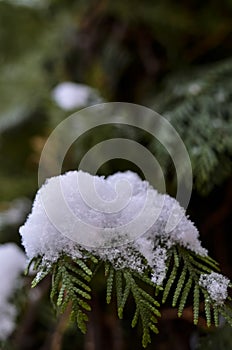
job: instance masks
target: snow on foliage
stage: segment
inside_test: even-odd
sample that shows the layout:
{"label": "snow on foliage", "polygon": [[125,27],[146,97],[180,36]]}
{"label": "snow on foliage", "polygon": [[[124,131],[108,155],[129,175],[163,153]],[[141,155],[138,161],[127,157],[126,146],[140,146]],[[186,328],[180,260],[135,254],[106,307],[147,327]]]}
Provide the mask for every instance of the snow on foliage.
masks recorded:
{"label": "snow on foliage", "polygon": [[[175,199],[165,194],[161,194],[151,187],[147,181],[142,181],[138,175],[130,171],[117,173],[106,178],[92,175],[81,171],[72,171],[62,175],[48,179],[38,192],[34,202],[32,212],[24,225],[20,228],[20,232],[27,256],[31,259],[37,256],[42,256],[47,263],[55,262],[63,253],[73,257],[84,257],[83,249],[78,238],[83,232],[83,221],[90,230],[83,233],[89,240],[88,245],[84,247],[104,260],[112,262],[116,268],[130,267],[140,272],[144,270],[144,257],[153,271],[152,280],[158,284],[161,284],[165,276],[166,251],[175,244],[179,244],[202,256],[206,256],[207,252],[201,245],[198,231],[191,221],[186,217],[184,210]],[[45,196],[57,213],[57,217],[61,221],[65,232],[61,232],[47,214],[44,198]],[[62,196],[71,212],[79,219],[74,224],[67,214],[62,212],[62,204],[58,195],[60,187],[62,191]],[[171,231],[167,231],[167,223],[172,220]],[[73,239],[73,227],[75,227],[76,239]]]}
{"label": "snow on foliage", "polygon": [[223,303],[226,299],[228,295],[227,289],[230,282],[229,279],[218,273],[214,272],[213,272],[209,274],[203,274],[200,276],[199,285],[206,289],[208,291],[209,295],[214,302],[219,305]]}
{"label": "snow on foliage", "polygon": [[0,304],[0,340],[5,340],[13,331],[15,327],[15,320],[17,312],[15,306],[9,301],[18,285],[18,278],[24,269],[25,268],[26,260],[24,253],[18,248],[16,244],[12,243],[8,243],[6,244],[0,245]]}
{"label": "snow on foliage", "polygon": [[67,111],[82,107],[87,106],[91,100],[92,98],[96,102],[100,102],[100,100],[96,90],[88,86],[83,84],[79,84],[67,81],[68,82],[63,82],[57,85],[54,89],[52,93],[52,96],[54,100],[60,108]]}

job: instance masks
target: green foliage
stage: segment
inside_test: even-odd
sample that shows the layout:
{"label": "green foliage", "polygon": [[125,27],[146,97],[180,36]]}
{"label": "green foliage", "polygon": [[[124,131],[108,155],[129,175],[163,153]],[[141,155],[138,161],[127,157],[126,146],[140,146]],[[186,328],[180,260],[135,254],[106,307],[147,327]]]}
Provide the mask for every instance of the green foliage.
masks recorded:
{"label": "green foliage", "polygon": [[[232,101],[232,83],[231,79],[232,67],[232,61],[228,60],[216,64],[207,69],[193,70],[174,76],[167,81],[164,91],[156,99],[155,108],[168,119],[178,132],[184,142],[190,157],[193,171],[195,188],[202,194],[206,194],[231,175],[232,167],[232,117],[231,113]],[[162,161],[164,169],[168,170],[171,166],[171,160],[161,147],[153,144],[151,148],[158,156]],[[170,135],[170,143],[172,143],[172,136]],[[184,168],[183,170],[183,180],[184,178]]]}
{"label": "green foliage", "polygon": [[130,295],[133,298],[135,306],[135,310],[133,318],[131,324],[134,329],[140,319],[142,326],[143,333],[142,342],[143,347],[146,347],[151,341],[150,332],[158,333],[158,329],[156,325],[158,321],[157,317],[161,316],[159,309],[160,304],[156,299],[140,286],[137,280],[141,280],[154,287],[154,284],[144,275],[135,274],[131,271],[127,269],[119,270],[115,270],[113,266],[106,264],[107,290],[106,301],[110,304],[112,293],[114,280],[115,280],[117,301],[118,316],[121,320],[123,317],[123,312],[127,301]]}
{"label": "green foliage", "polygon": [[[149,267],[142,274],[127,268],[119,269],[115,269],[113,265],[105,261],[106,293],[106,303],[110,303],[114,294],[116,295],[118,317],[122,319],[126,306],[129,301],[133,301],[134,307],[134,312],[131,324],[133,328],[140,322],[142,329],[142,344],[145,348],[151,341],[151,332],[158,333],[158,329],[157,325],[158,319],[161,315],[160,308],[160,295],[162,295],[162,303],[168,303],[170,299],[172,307],[176,307],[178,316],[181,317],[187,304],[193,305],[193,323],[197,326],[200,316],[204,313],[207,326],[215,325],[219,326],[219,315],[222,315],[227,322],[232,326],[232,309],[228,306],[215,303],[211,298],[207,290],[199,284],[200,275],[214,271],[219,271],[218,263],[209,257],[203,257],[192,252],[180,246],[175,246],[170,249],[168,253],[166,278],[162,286],[157,286],[151,281]],[[32,265],[38,272],[32,283],[33,288],[48,274],[52,274],[51,301],[54,306],[58,311],[63,312],[69,310],[71,320],[77,323],[80,330],[84,333],[86,332],[86,322],[88,319],[87,312],[91,310],[89,302],[91,298],[91,282],[95,273],[100,265],[100,263],[92,254],[88,253],[88,259],[72,259],[64,255],[59,258],[53,265],[46,265],[41,257],[32,260],[27,269]]]}
{"label": "green foliage", "polygon": [[220,271],[218,263],[209,257],[203,257],[192,252],[182,247],[178,246],[173,248],[169,251],[169,256],[167,266],[167,276],[164,285],[164,289],[162,295],[162,303],[165,303],[169,295],[172,301],[172,306],[177,308],[178,317],[181,317],[184,309],[191,296],[192,300],[191,305],[193,305],[193,324],[198,325],[199,317],[203,304],[204,306],[204,310],[207,326],[209,327],[213,324],[218,327],[218,315],[221,314],[226,319],[229,324],[232,324],[232,316],[229,307],[218,305],[211,299],[207,290],[199,285],[199,279],[201,274],[210,273],[213,271]]}
{"label": "green foliage", "polygon": [[98,262],[96,258],[92,256],[87,262],[80,259],[71,259],[67,256],[63,256],[58,259],[56,263],[51,266],[46,266],[41,258],[36,259],[31,261],[30,264],[34,264],[34,269],[39,271],[32,282],[32,287],[34,287],[45,277],[50,273],[52,274],[52,284],[50,296],[53,306],[62,313],[67,309],[70,309],[70,320],[77,323],[80,330],[84,333],[86,332],[86,322],[88,319],[86,312],[90,311],[91,307],[89,303],[91,299],[91,291],[90,282],[92,278],[94,265]]}

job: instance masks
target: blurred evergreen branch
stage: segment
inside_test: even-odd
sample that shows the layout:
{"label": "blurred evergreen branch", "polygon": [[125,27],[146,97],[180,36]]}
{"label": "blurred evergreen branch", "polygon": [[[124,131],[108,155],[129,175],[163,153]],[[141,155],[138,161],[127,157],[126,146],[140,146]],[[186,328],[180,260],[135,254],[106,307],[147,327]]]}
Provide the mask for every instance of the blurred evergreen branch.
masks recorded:
{"label": "blurred evergreen branch", "polygon": [[[200,193],[205,194],[209,193],[215,186],[220,184],[231,175],[232,169],[232,117],[231,113],[232,101],[232,60],[218,63],[209,68],[202,69],[186,73],[168,80],[165,87],[164,92],[157,97],[155,105],[159,112],[166,117],[179,133],[189,153],[192,164],[194,179],[194,184],[196,188]],[[166,171],[170,168],[170,159],[164,154],[163,150],[155,145],[151,146],[152,150],[161,157]]]}

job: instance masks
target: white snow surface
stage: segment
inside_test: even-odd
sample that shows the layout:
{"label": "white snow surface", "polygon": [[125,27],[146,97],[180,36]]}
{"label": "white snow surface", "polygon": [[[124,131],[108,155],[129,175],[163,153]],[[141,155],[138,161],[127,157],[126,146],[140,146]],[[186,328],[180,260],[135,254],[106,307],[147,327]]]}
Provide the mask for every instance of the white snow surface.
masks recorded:
{"label": "white snow surface", "polygon": [[7,243],[0,246],[0,305],[0,340],[5,340],[14,331],[15,327],[15,319],[17,312],[15,307],[9,300],[12,296],[15,290],[18,286],[18,278],[24,269],[26,265],[26,259],[25,255],[17,245],[13,243]]}
{"label": "white snow surface", "polygon": [[227,289],[230,282],[229,279],[218,273],[214,272],[213,272],[209,274],[201,274],[199,281],[199,285],[206,289],[208,292],[210,297],[215,303],[219,305],[223,303],[226,299],[228,295]]}
{"label": "white snow surface", "polygon": [[[201,246],[198,230],[185,214],[185,211],[176,200],[168,195],[159,193],[146,181],[142,181],[138,175],[130,171],[116,173],[107,177],[93,176],[82,171],[71,171],[65,174],[48,179],[38,192],[35,198],[32,211],[24,225],[19,229],[27,255],[30,259],[36,256],[43,256],[45,261],[51,263],[57,260],[63,252],[72,257],[83,257],[83,250],[82,241],[87,242],[84,248],[98,255],[101,259],[113,262],[116,268],[129,267],[138,271],[142,271],[144,267],[144,257],[153,271],[152,279],[160,285],[165,275],[166,250],[175,244],[179,244],[203,256],[207,256],[207,251]],[[171,212],[172,228],[171,232],[166,231]],[[64,211],[63,198],[68,206],[68,211]],[[62,187],[62,199],[59,193]]]}

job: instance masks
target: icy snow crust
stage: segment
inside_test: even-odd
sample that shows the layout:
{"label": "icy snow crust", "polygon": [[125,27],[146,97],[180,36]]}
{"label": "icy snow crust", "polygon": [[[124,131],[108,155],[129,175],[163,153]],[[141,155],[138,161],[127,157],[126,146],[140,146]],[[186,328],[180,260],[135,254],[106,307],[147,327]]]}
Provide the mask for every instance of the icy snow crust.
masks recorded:
{"label": "icy snow crust", "polygon": [[18,278],[19,276],[25,268],[26,258],[23,252],[18,248],[16,244],[12,243],[8,243],[6,244],[0,245],[0,304],[0,340],[6,340],[13,331],[15,327],[16,309],[14,305],[10,303],[10,299],[13,293],[18,286]]}
{"label": "icy snow crust", "polygon": [[[20,229],[23,244],[29,259],[38,256],[43,256],[45,262],[50,263],[55,262],[63,253],[73,257],[84,257],[83,248],[95,254],[101,259],[111,261],[118,268],[129,267],[140,272],[144,270],[144,257],[153,272],[152,279],[156,284],[161,284],[165,276],[165,264],[167,256],[167,250],[175,244],[179,244],[205,257],[208,253],[200,244],[198,230],[185,214],[184,210],[175,199],[165,194],[161,194],[151,187],[147,181],[142,181],[138,175],[130,171],[117,173],[106,178],[91,175],[81,171],[72,171],[62,175],[48,179],[38,192],[34,201],[32,211],[26,222]],[[69,227],[73,227],[69,216],[62,215],[61,206],[57,192],[57,186],[61,186],[63,195],[68,206],[73,215],[79,219],[75,223],[76,240],[70,239],[68,233]],[[64,228],[65,235],[57,229],[56,225],[52,222],[46,212],[42,198],[42,193],[56,210]],[[89,244],[83,247],[78,240],[78,235],[85,234]],[[172,217],[172,231],[168,231],[167,226],[171,213],[175,213]],[[82,223],[86,224],[89,229],[84,232]]]}

